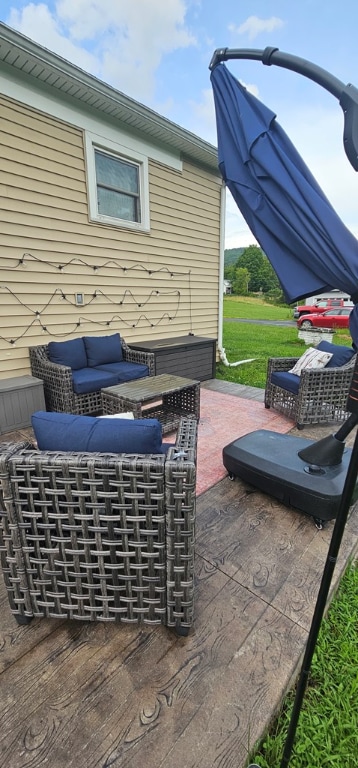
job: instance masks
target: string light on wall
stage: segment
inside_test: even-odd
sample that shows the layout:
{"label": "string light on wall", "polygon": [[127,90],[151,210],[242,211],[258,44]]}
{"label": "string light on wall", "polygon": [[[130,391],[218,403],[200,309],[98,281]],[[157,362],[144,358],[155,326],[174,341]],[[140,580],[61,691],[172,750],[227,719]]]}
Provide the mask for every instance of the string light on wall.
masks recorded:
{"label": "string light on wall", "polygon": [[[122,298],[118,301],[114,300],[100,289],[96,289],[89,300],[80,306],[89,306],[93,301],[101,296],[109,303],[118,306],[122,306],[125,302],[126,297],[130,297],[139,308],[145,306],[153,296],[157,297],[168,296],[170,295],[175,296],[179,299],[181,294],[179,290],[168,291],[152,290],[144,301],[139,302],[131,290],[127,289],[123,293]],[[52,302],[54,298],[58,295],[69,304],[74,307],[78,306],[75,300],[70,300],[60,288],[55,289],[50,297],[40,310],[39,309],[35,310],[19,298],[12,289],[4,285],[0,285],[0,289],[7,292],[23,307],[36,316],[40,316],[49,306]]]}
{"label": "string light on wall", "polygon": [[148,269],[145,265],[138,263],[128,266],[120,264],[118,261],[110,259],[105,262],[99,267],[98,265],[93,265],[79,258],[72,258],[65,264],[47,260],[33,255],[29,253],[24,253],[23,255],[17,262],[13,268],[16,269],[20,266],[25,265],[26,261],[33,261],[62,271],[67,267],[73,265],[80,265],[96,272],[110,266],[125,273],[139,270],[143,271],[149,275],[157,275],[161,273],[165,274],[172,278],[176,276],[187,276],[190,271],[173,271],[166,267],[160,267],[156,269]]}
{"label": "string light on wall", "polygon": [[[14,300],[18,304],[29,313],[32,317],[28,324],[16,338],[7,338],[0,334],[0,339],[13,346],[29,332],[37,321],[42,332],[54,337],[61,336],[69,336],[83,324],[109,327],[117,322],[128,328],[136,328],[140,323],[144,323],[153,328],[164,322],[171,322],[177,317],[180,307],[182,292],[178,289],[167,290],[156,288],[150,289],[146,297],[138,296],[130,289],[125,289],[120,296],[114,299],[99,287],[87,296],[83,293],[81,302],[76,301],[77,294],[70,298],[60,286],[56,287],[42,306],[35,308],[21,298],[23,294],[23,280],[21,280],[21,291],[20,295],[7,285],[0,285],[0,290],[10,295]],[[152,306],[152,312],[157,309],[157,300],[170,296],[175,299],[175,303],[171,311],[162,311],[159,317],[154,318],[142,313],[137,317],[135,321],[126,319],[120,315],[114,315],[106,320],[95,320],[89,316],[81,316],[65,331],[63,326],[69,326],[65,319],[62,324],[61,332],[57,332],[58,324],[57,317],[52,331],[51,320],[44,324],[41,319],[50,305],[58,298],[75,309],[88,307],[94,302],[103,301],[110,305],[123,307],[127,304],[136,305],[138,309]],[[141,271],[149,277],[155,276],[171,279],[175,277],[187,278],[188,282],[190,334],[192,330],[191,293],[191,285],[190,281],[191,271],[173,271],[166,267],[161,267],[154,269],[138,263],[128,266],[111,259],[105,262],[100,266],[90,264],[80,258],[74,258],[65,263],[56,263],[25,252],[20,259],[13,259],[14,266],[0,264],[0,271],[19,270],[26,269],[33,262],[55,269],[62,273],[71,265],[81,266],[90,271],[97,272],[106,268],[117,269],[123,274],[133,271]]]}
{"label": "string light on wall", "polygon": [[[49,330],[48,323],[46,326],[41,322],[41,318],[55,297],[59,294],[63,300],[75,307],[75,302],[69,300],[61,289],[55,289],[51,297],[44,305],[41,310],[34,310],[19,298],[11,289],[6,286],[0,285],[0,290],[3,290],[10,294],[18,303],[34,316],[34,318],[16,339],[9,339],[0,334],[0,339],[14,345],[16,341],[24,337],[34,325],[37,321],[40,325],[42,332],[46,332],[53,336],[68,336],[72,334],[76,328],[80,327],[83,323],[101,326],[105,325],[109,326],[116,320],[120,321],[122,326],[136,328],[142,320],[150,327],[155,327],[166,319],[170,322],[177,316],[179,310],[180,298],[180,291],[162,292],[158,290],[152,291],[147,300],[142,303],[136,301],[134,295],[129,291],[124,293],[130,294],[138,307],[145,306],[153,295],[160,297],[163,295],[175,295],[177,298],[176,306],[171,314],[167,312],[163,312],[155,322],[145,314],[142,313],[137,319],[135,323],[130,322],[120,315],[114,315],[108,320],[104,321],[94,320],[90,317],[80,317],[67,332],[62,328],[61,332],[57,332],[53,330]],[[108,303],[116,305],[123,305],[123,300],[116,302],[99,289],[96,290],[86,305],[87,306],[100,296],[104,297]]]}

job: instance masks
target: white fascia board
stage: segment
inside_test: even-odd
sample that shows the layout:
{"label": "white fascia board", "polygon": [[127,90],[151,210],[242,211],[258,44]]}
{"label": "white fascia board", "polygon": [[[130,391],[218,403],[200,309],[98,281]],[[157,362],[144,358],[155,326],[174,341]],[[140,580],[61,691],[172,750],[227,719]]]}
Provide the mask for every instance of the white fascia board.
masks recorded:
{"label": "white fascia board", "polygon": [[179,152],[169,151],[152,144],[144,138],[133,136],[120,126],[117,128],[103,120],[97,115],[92,117],[89,112],[68,104],[65,100],[57,99],[28,83],[23,81],[9,73],[5,75],[0,71],[0,93],[40,111],[63,121],[80,129],[102,137],[104,141],[119,142],[123,147],[127,147],[130,152],[145,155],[150,158],[177,171],[182,171],[182,161]]}

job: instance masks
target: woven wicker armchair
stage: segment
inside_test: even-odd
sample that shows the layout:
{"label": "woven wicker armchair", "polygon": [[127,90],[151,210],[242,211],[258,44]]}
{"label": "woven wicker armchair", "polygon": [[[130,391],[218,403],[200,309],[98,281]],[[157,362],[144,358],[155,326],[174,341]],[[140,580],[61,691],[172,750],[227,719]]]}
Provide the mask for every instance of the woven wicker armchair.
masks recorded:
{"label": "woven wicker armchair", "polygon": [[292,368],[299,358],[270,358],[268,362],[267,374],[264,403],[266,408],[273,408],[291,419],[295,422],[298,429],[302,429],[304,425],[324,423],[344,420],[348,417],[347,406],[347,398],[356,360],[355,354],[348,363],[339,367],[302,370],[297,394],[272,383],[272,373],[287,372]]}
{"label": "woven wicker armchair", "polygon": [[[47,410],[83,415],[99,413],[101,409],[101,391],[95,391],[84,394],[77,394],[73,389],[72,372],[70,367],[51,362],[48,357],[47,345],[29,347],[31,371],[33,376],[43,380],[45,401]],[[154,375],[155,366],[154,355],[155,354],[131,349],[121,336],[123,359],[127,362],[138,363],[147,365],[149,369],[149,375]]]}
{"label": "woven wicker armchair", "polygon": [[179,635],[186,635],[193,621],[195,506],[196,472],[197,419],[184,416],[179,425],[175,447],[170,447],[167,454],[149,455],[43,452],[28,443],[5,443],[0,446],[0,551],[2,568],[10,606],[18,623],[26,624],[34,617],[48,617],[94,621],[142,622],[147,625],[163,625],[174,628]]}

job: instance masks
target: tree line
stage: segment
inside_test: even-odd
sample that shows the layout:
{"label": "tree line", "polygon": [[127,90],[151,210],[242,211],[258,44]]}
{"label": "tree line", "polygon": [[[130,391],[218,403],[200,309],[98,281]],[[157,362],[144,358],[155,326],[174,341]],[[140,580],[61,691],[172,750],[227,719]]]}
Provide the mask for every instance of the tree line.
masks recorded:
{"label": "tree line", "polygon": [[239,295],[246,295],[250,293],[264,293],[266,297],[271,298],[277,301],[284,301],[283,293],[277,276],[267,257],[259,246],[255,245],[251,245],[246,248],[230,249],[225,250],[224,257],[224,278],[231,281],[232,289],[232,293]]}

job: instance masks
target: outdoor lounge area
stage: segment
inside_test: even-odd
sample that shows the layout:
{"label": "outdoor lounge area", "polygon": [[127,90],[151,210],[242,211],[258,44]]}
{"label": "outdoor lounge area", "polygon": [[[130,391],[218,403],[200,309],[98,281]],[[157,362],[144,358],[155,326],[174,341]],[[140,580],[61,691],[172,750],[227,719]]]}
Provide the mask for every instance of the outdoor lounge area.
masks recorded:
{"label": "outdoor lounge area", "polygon": [[[17,768],[247,768],[249,754],[275,716],[300,667],[333,528],[333,519],[303,514],[236,476],[230,480],[223,462],[223,447],[251,432],[267,430],[288,439],[303,425],[305,439],[327,436],[345,419],[345,400],[335,366],[319,375],[327,386],[315,413],[311,375],[295,375],[295,392],[280,385],[292,369],[276,370],[270,394],[263,378],[246,380],[262,390],[215,380],[227,348],[229,365],[266,362],[270,333],[235,332],[239,346],[225,342],[222,289],[229,232],[225,225],[226,191],[243,208],[246,224],[276,273],[283,293],[280,298],[266,268],[258,271],[232,264],[233,273],[260,304],[262,296],[289,304],[331,287],[352,295],[358,348],[357,240],[338,217],[275,120],[275,112],[261,104],[214,56],[209,66],[216,108],[240,92],[247,116],[257,116],[247,132],[242,120],[216,116],[217,142],[213,144],[191,131],[208,119],[208,110],[187,109],[190,93],[185,89],[185,128],[154,111],[163,101],[147,66],[148,54],[159,73],[166,71],[149,45],[132,46],[129,26],[120,23],[140,87],[154,84],[152,107],[137,93],[127,94],[121,65],[106,84],[89,53],[89,38],[81,40],[73,24],[73,43],[87,46],[80,67],[65,58],[75,47],[50,50],[31,38],[44,24],[29,29],[25,16],[15,24],[31,37],[0,21],[0,78],[2,175],[0,393],[0,548],[4,579],[0,575],[1,766]],[[198,75],[209,36],[198,47],[185,22],[184,2],[162,18],[152,13],[153,44],[175,64],[175,45],[199,54]],[[358,545],[358,511],[351,507],[331,587],[332,594]],[[291,341],[285,318],[284,355],[300,353],[303,345]],[[277,49],[267,49],[262,63],[271,63]],[[270,355],[284,354],[275,336]],[[132,5],[127,13],[148,29]],[[156,32],[166,24],[168,47]],[[106,31],[114,44],[116,31],[111,24]],[[344,87],[342,105],[347,116],[347,91]],[[64,28],[56,22],[57,43]],[[97,26],[94,14],[83,23]],[[137,77],[142,60],[146,77]],[[199,18],[194,2],[190,18]],[[185,66],[179,78],[185,86]]]}
{"label": "outdoor lounge area", "polygon": [[[249,750],[262,734],[298,670],[311,620],[333,523],[319,531],[308,516],[288,508],[239,480],[231,482],[220,464],[220,449],[210,454],[212,442],[225,443],[235,434],[262,427],[301,435],[289,419],[264,406],[264,391],[213,380],[201,384],[201,413],[198,429],[198,465],[196,515],[193,623],[186,638],[178,636],[170,627],[100,621],[96,622],[35,617],[28,626],[18,626],[10,611],[2,579],[0,584],[2,609],[1,656],[1,678],[3,710],[1,739],[3,762],[13,768],[51,763],[52,768],[111,766],[135,768],[142,762],[151,767],[179,764],[186,768],[218,767],[224,764],[245,768]],[[358,517],[354,507],[347,525],[334,578],[333,590],[349,558],[358,550]],[[332,424],[305,428],[305,436],[316,439],[332,431]],[[30,429],[1,437],[2,442],[29,438]]]}
{"label": "outdoor lounge area", "polygon": [[61,342],[52,341],[47,345],[33,346],[29,348],[30,365],[33,376],[43,381],[44,393],[47,410],[59,411],[77,414],[93,414],[101,412],[101,389],[154,374],[154,358],[152,354],[131,349],[119,333],[95,337],[82,337]]}

